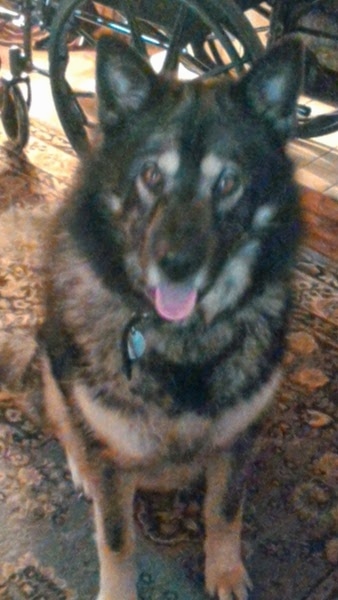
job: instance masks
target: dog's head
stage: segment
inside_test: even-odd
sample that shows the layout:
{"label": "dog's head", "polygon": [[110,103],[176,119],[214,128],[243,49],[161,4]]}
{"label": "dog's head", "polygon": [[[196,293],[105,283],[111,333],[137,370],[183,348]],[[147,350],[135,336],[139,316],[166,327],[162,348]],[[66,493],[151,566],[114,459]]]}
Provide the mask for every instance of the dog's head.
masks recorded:
{"label": "dog's head", "polygon": [[239,81],[218,80],[207,82],[195,81],[184,83],[155,75],[151,68],[134,50],[110,38],[102,38],[98,43],[97,82],[100,120],[103,138],[100,154],[106,181],[103,196],[111,214],[112,227],[118,231],[125,272],[131,285],[151,303],[160,317],[170,321],[184,321],[198,309],[209,320],[242,300],[254,283],[259,284],[267,278],[279,277],[287,268],[296,228],[297,211],[289,161],[285,157],[283,148],[295,125],[295,106],[301,80],[302,56],[300,44],[291,39],[269,52]]}

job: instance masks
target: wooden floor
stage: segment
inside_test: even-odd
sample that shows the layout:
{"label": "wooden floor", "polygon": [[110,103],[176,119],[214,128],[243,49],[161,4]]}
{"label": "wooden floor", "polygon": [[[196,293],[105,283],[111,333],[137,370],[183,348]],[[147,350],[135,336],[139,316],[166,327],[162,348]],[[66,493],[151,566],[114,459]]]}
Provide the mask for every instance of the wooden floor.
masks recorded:
{"label": "wooden floor", "polygon": [[338,202],[334,199],[319,192],[308,188],[302,188],[302,195],[301,195],[303,211],[303,217],[307,236],[306,243],[310,247],[319,253],[337,262],[337,270],[338,268]]}

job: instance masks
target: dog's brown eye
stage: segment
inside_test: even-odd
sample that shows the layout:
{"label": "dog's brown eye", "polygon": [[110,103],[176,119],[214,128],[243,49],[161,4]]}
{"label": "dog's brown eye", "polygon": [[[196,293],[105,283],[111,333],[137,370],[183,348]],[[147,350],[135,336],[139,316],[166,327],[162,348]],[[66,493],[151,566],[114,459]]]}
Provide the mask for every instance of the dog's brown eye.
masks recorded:
{"label": "dog's brown eye", "polygon": [[163,182],[163,176],[161,171],[156,163],[147,163],[144,167],[141,174],[144,183],[148,189],[155,192],[160,190],[162,186]]}
{"label": "dog's brown eye", "polygon": [[219,178],[215,188],[215,191],[218,197],[225,198],[232,195],[240,190],[241,186],[241,181],[240,176],[236,169],[232,167],[223,170]]}

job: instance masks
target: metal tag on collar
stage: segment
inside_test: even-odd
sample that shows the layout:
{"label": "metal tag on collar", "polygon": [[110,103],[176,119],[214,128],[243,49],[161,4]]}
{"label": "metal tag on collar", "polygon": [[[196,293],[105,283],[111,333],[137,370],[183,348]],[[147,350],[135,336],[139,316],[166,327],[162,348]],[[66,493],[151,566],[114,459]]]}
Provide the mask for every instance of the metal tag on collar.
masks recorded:
{"label": "metal tag on collar", "polygon": [[142,333],[132,326],[128,333],[127,344],[128,355],[130,360],[134,361],[138,359],[143,355],[145,351],[146,345],[145,339]]}
{"label": "metal tag on collar", "polygon": [[127,323],[122,336],[122,348],[123,370],[129,380],[132,378],[132,364],[144,354],[146,347],[146,342],[143,334],[137,326],[139,324],[149,316],[146,313],[141,315],[134,315],[131,320]]}

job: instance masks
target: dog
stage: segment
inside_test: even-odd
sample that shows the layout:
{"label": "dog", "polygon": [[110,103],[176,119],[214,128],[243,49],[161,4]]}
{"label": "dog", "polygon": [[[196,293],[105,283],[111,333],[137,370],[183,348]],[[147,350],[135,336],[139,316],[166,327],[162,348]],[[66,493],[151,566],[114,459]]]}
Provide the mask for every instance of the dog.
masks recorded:
{"label": "dog", "polygon": [[301,228],[297,190],[285,145],[295,129],[296,105],[302,74],[302,50],[299,42],[292,38],[268,51],[240,80],[221,79],[184,82],[156,73],[135,50],[110,37],[100,38],[97,51],[97,81],[98,113],[102,137],[80,166],[79,175],[52,226],[47,252],[46,319],[40,335],[45,417],[65,450],[75,485],[83,487],[93,503],[100,571],[99,600],[137,600],[134,560],[133,500],[137,489],[172,490],[203,476],[206,488],[203,512],[205,523],[205,585],[208,595],[219,600],[247,600],[251,584],[241,558],[241,529],[245,465],[252,452],[252,445],[281,378],[281,366],[292,293],[291,273]]}

